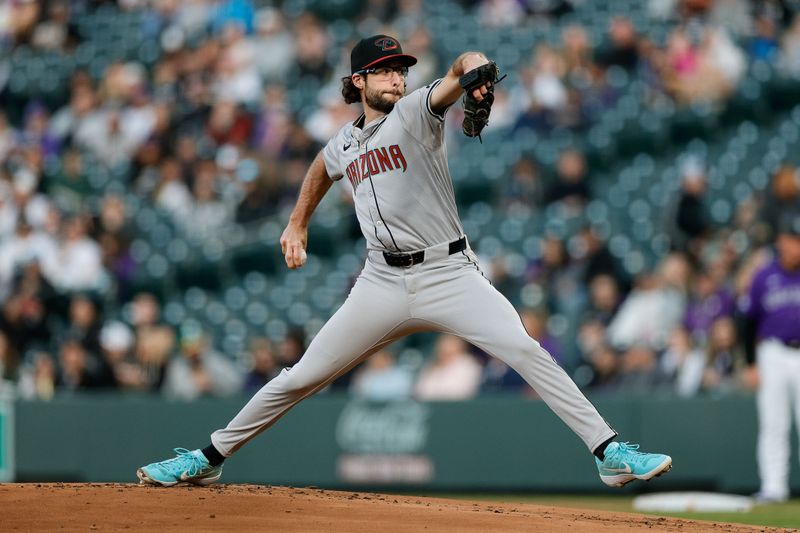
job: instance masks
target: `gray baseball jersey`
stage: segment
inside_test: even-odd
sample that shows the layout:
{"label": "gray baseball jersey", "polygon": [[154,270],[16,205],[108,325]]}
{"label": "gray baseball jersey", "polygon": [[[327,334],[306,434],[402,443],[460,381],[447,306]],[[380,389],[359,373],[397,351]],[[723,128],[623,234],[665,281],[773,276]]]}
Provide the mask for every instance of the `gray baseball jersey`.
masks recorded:
{"label": "gray baseball jersey", "polygon": [[323,152],[327,174],[337,180],[346,176],[352,187],[357,216],[370,250],[411,251],[458,239],[463,233],[457,211],[444,141],[444,117],[434,113],[428,104],[430,93],[442,80],[438,80],[430,85],[419,89],[400,99],[389,114],[365,124],[363,114],[356,122],[345,125],[329,142]]}
{"label": "gray baseball jersey", "polygon": [[[456,209],[443,137],[443,118],[430,110],[429,97],[437,82],[401,98],[389,114],[361,127],[348,123],[325,147],[324,158],[328,174],[334,179],[346,176],[352,185],[358,217],[369,248],[366,263],[345,302],[315,336],[301,360],[265,385],[226,426],[210,435],[214,447],[227,457],[276,422],[285,412],[385,346],[402,337],[418,331],[439,331],[455,334],[513,367],[539,394],[552,410],[579,436],[590,450],[616,434],[547,351],[528,335],[513,305],[484,278],[475,255],[462,239],[463,233]],[[383,252],[408,252],[422,250],[422,261],[395,267]]]}

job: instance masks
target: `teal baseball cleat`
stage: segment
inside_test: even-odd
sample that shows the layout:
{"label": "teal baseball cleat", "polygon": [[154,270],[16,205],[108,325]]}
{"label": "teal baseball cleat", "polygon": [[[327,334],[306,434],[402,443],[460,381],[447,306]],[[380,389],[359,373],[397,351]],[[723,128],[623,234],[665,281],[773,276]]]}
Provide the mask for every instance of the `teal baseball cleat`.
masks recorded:
{"label": "teal baseball cleat", "polygon": [[222,470],[222,465],[211,466],[200,449],[191,451],[183,448],[174,448],[177,457],[159,462],[149,464],[138,469],[137,474],[141,484],[148,484],[169,487],[182,484],[209,485],[219,480]]}
{"label": "teal baseball cleat", "polygon": [[605,459],[601,461],[595,458],[601,480],[608,486],[621,487],[635,479],[648,480],[661,475],[672,468],[672,459],[669,455],[639,452],[639,444],[612,442],[607,447],[604,453]]}

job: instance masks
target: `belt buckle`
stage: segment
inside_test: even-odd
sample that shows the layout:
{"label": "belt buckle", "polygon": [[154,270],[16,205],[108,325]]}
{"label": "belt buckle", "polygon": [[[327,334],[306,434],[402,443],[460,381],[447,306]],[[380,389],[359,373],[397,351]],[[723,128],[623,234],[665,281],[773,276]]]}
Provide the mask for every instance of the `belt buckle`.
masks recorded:
{"label": "belt buckle", "polygon": [[406,268],[414,265],[414,261],[413,254],[407,253],[387,252],[383,252],[388,264],[390,258],[392,266],[396,266]]}

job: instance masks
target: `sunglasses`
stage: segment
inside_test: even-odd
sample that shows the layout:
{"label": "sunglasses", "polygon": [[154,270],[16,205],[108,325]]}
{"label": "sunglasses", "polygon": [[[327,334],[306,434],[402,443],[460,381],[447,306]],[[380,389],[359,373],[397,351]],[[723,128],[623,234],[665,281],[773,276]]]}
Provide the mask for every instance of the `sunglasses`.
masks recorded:
{"label": "sunglasses", "polygon": [[356,71],[355,74],[365,75],[366,74],[371,74],[380,79],[389,79],[393,73],[397,73],[404,79],[408,73],[408,67],[402,66],[400,67],[375,67]]}

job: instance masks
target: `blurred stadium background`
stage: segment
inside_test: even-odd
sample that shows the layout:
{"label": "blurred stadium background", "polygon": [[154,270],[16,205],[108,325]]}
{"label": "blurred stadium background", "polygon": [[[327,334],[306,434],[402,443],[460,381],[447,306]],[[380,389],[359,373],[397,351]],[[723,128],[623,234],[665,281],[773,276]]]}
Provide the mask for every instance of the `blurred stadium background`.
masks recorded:
{"label": "blurred stadium background", "polygon": [[[343,103],[339,90],[353,43],[364,34],[395,34],[420,61],[407,79],[410,91],[442,75],[458,53],[476,48],[495,60],[508,77],[501,85],[482,146],[460,134],[460,106],[447,113],[450,164],[465,230],[493,283],[518,307],[529,330],[552,353],[619,430],[664,452],[698,435],[710,439],[709,455],[727,452],[746,465],[734,481],[720,482],[725,462],[687,457],[703,473],[664,482],[667,487],[701,486],[756,490],[754,402],[734,321],[735,303],[767,256],[780,212],[800,205],[800,3],[789,0],[442,0],[145,1],[11,0],[0,7],[0,378],[15,398],[15,437],[2,446],[19,479],[132,479],[133,469],[176,443],[152,428],[168,423],[178,438],[202,438],[281,368],[292,364],[347,293],[365,258],[346,183],[341,182],[326,198],[311,223],[308,265],[295,273],[284,268],[278,240],[308,163],[334,132],[360,111]],[[498,489],[546,488],[547,476],[506,480],[492,463],[470,478],[478,448],[497,460],[555,444],[567,446],[572,463],[580,449],[514,371],[454,338],[416,334],[335,383],[250,447],[239,471],[232,463],[227,481],[303,482],[336,486],[362,483]],[[492,419],[494,431],[455,460],[444,438],[439,459],[424,455],[437,420],[472,440],[479,420]],[[64,441],[73,461],[67,469],[37,453],[59,433],[82,434]],[[588,463],[581,463],[559,489],[599,490]],[[100,443],[128,448],[131,464],[106,464],[93,453]],[[296,454],[279,476],[261,450]],[[672,422],[657,430],[641,422],[652,411]]]}

